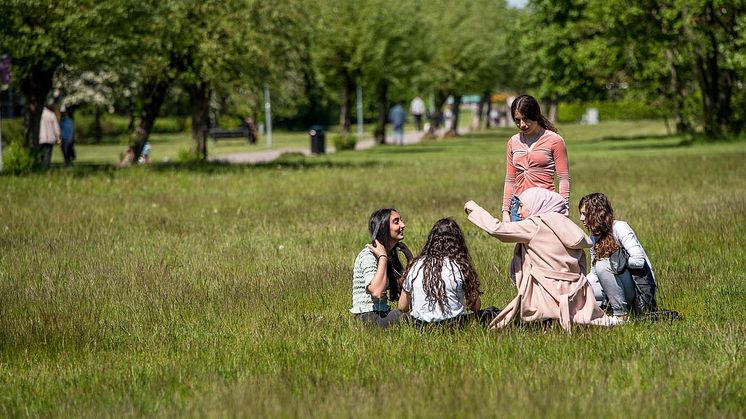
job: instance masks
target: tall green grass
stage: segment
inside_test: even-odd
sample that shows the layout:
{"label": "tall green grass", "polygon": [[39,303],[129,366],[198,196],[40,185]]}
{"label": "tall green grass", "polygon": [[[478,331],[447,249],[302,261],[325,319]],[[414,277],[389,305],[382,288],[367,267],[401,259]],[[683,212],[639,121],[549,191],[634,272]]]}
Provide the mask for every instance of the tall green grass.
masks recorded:
{"label": "tall green grass", "polygon": [[57,169],[24,177],[0,176],[0,416],[328,416],[481,417],[566,416],[742,417],[746,414],[746,371],[742,347],[746,333],[746,250],[746,146],[743,142],[683,145],[681,138],[662,137],[662,124],[617,122],[594,127],[562,126],[570,153],[573,203],[583,194],[599,190],[609,195],[619,216],[632,224],[651,259],[661,286],[661,305],[681,312],[686,320],[673,323],[639,322],[613,329],[576,328],[570,336],[559,328],[519,327],[496,333],[473,325],[460,332],[423,332],[405,327],[382,331],[362,327],[349,315],[352,260],[366,241],[367,216],[382,206],[396,206],[405,217],[407,241],[415,251],[421,247],[431,226],[439,217],[452,216],[463,226],[482,283],[484,304],[503,306],[515,295],[506,273],[512,250],[468,224],[461,208],[469,198],[498,213],[505,168],[504,145],[510,129],[404,147],[383,146],[367,151],[306,158],[294,156],[270,164],[242,167],[207,165],[137,167],[118,171],[102,168]]}

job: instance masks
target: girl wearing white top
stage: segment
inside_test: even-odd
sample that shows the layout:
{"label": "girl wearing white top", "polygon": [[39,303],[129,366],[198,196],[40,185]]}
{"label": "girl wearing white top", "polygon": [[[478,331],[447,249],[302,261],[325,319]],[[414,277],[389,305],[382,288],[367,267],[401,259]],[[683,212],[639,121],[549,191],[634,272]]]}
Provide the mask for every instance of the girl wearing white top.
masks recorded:
{"label": "girl wearing white top", "polygon": [[442,322],[453,322],[459,325],[466,319],[465,306],[477,313],[481,305],[478,277],[471,260],[462,231],[456,222],[448,217],[440,220],[434,225],[422,250],[403,275],[404,280],[398,306],[399,310],[403,312],[411,311],[411,315],[415,322],[430,324]]}
{"label": "girl wearing white top", "polygon": [[[655,294],[655,278],[649,259],[631,227],[626,222],[614,219],[613,209],[608,198],[600,193],[592,193],[581,198],[579,204],[580,220],[590,233],[593,244],[591,251],[591,271],[587,277],[593,288],[596,299],[601,304],[608,302],[615,316],[623,320],[627,318],[628,313],[636,294],[635,287],[630,269],[638,272],[642,270],[652,279],[653,286],[652,293]],[[628,256],[626,263],[627,269],[620,273],[615,273],[610,257],[623,246]]]}

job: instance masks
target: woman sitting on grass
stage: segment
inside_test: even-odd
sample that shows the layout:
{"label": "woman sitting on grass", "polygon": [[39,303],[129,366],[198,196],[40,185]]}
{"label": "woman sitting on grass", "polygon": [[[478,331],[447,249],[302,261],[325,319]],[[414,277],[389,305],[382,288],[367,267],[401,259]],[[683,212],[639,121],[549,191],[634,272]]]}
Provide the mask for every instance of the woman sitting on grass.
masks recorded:
{"label": "woman sitting on grass", "polygon": [[465,210],[470,221],[501,241],[509,243],[517,243],[511,267],[511,272],[518,294],[492,322],[491,327],[501,329],[517,319],[527,322],[548,319],[557,319],[565,330],[570,331],[572,323],[606,326],[614,323],[599,307],[595,300],[593,291],[585,276],[586,264],[584,249],[591,247],[591,241],[577,225],[564,215],[567,211],[565,198],[554,192],[535,187],[524,190],[518,197],[521,222],[501,222],[473,201],[465,203]]}
{"label": "woman sitting on grass", "polygon": [[[403,242],[405,225],[399,213],[394,208],[386,208],[375,211],[371,216],[369,222],[369,228],[371,243],[361,250],[354,263],[352,287],[352,307],[350,311],[362,322],[385,328],[400,321],[401,314],[398,309],[391,310],[388,305],[388,300],[396,301],[399,297],[398,282],[403,270],[397,251],[402,251],[409,263],[413,258],[411,251]],[[388,299],[386,294],[388,288]]]}
{"label": "woman sitting on grass", "polygon": [[411,316],[417,324],[445,324],[462,326],[466,320],[465,299],[470,310],[477,313],[481,306],[478,276],[473,267],[462,231],[456,222],[448,217],[436,222],[429,234],[426,244],[405,273],[398,308],[403,312],[411,311]]}
{"label": "woman sitting on grass", "polygon": [[[580,220],[590,233],[593,244],[591,248],[591,271],[588,275],[588,280],[593,287],[595,296],[599,303],[609,305],[615,317],[626,321],[631,308],[638,314],[656,309],[655,293],[656,289],[655,277],[649,259],[631,227],[625,221],[615,220],[613,209],[608,198],[603,193],[592,193],[581,198],[579,202]],[[639,289],[637,293],[635,283]]]}

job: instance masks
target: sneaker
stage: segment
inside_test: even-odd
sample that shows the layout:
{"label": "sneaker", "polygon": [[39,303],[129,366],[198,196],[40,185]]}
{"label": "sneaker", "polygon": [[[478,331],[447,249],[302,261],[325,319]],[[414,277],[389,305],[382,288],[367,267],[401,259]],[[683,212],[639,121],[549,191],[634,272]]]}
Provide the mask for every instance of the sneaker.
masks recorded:
{"label": "sneaker", "polygon": [[609,325],[611,326],[615,326],[622,325],[626,323],[627,323],[627,317],[626,315],[624,316],[609,316]]}

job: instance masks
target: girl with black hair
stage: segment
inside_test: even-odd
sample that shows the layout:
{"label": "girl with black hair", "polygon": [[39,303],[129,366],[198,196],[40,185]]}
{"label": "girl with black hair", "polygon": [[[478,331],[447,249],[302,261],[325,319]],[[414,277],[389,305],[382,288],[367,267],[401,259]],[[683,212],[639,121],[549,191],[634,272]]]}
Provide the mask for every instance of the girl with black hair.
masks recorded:
{"label": "girl with black hair", "polygon": [[459,226],[453,219],[445,218],[436,222],[430,232],[426,243],[419,255],[414,259],[405,273],[398,307],[402,312],[410,311],[415,323],[426,324],[447,324],[462,325],[466,317],[465,306],[477,314],[481,305],[478,276],[473,266],[463,234]]}
{"label": "girl with black hair", "polygon": [[404,270],[398,256],[398,252],[403,253],[409,263],[413,258],[411,251],[403,242],[405,225],[398,211],[392,208],[386,208],[375,211],[371,216],[369,222],[369,229],[371,242],[359,253],[354,263],[352,287],[352,307],[350,311],[362,322],[385,328],[400,321],[401,314],[398,309],[391,310],[388,304],[388,300],[395,301],[399,299],[399,280]]}

